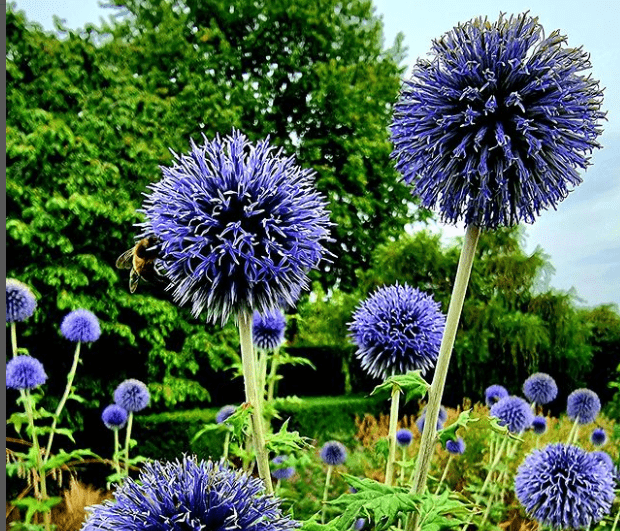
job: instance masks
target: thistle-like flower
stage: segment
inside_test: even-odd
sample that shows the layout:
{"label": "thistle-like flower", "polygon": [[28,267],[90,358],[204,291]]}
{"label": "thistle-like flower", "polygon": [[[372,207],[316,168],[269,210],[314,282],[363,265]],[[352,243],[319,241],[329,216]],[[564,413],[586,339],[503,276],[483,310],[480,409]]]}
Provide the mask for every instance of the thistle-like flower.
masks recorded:
{"label": "thistle-like flower", "polygon": [[221,408],[216,415],[216,423],[221,424],[225,422],[230,416],[234,414],[236,410],[236,406],[230,405],[226,405]]}
{"label": "thistle-like flower", "polygon": [[557,385],[554,379],[549,374],[543,373],[535,373],[526,379],[523,385],[523,392],[526,398],[532,402],[541,405],[547,404],[556,398],[558,391]]}
{"label": "thistle-like flower", "polygon": [[308,289],[308,271],[317,267],[327,253],[324,244],[330,240],[328,214],[325,199],[314,190],[314,173],[296,165],[293,157],[286,157],[266,140],[253,144],[241,132],[233,131],[232,135],[212,140],[204,139],[204,145],[198,146],[192,142],[190,154],[175,155],[176,161],[172,167],[164,167],[162,180],[150,186],[142,211],[147,220],[141,224],[143,235],[154,235],[162,241],[157,267],[169,280],[175,302],[192,305],[192,314],[197,317],[205,310],[207,321],[225,323],[231,313],[256,310],[263,314],[282,304],[294,305],[300,288]]}
{"label": "thistle-like flower", "polygon": [[6,387],[19,390],[28,390],[33,389],[43,384],[47,379],[47,375],[40,361],[28,355],[18,355],[6,363]]}
{"label": "thistle-like flower", "polygon": [[6,279],[6,322],[9,323],[23,321],[32,315],[37,305],[35,296],[27,285],[15,279]]}
{"label": "thistle-like flower", "polygon": [[546,36],[538,20],[525,13],[505,19],[502,14],[496,23],[480,18],[459,25],[434,42],[430,59],[420,59],[414,67],[411,79],[405,82],[395,109],[391,131],[397,168],[426,208],[437,208],[443,221],[453,223],[463,219],[465,225],[490,228],[534,221],[542,209],[555,208],[582,179],[576,170],[589,166],[589,154],[600,145],[595,141],[602,131],[599,123],[606,115],[601,111],[602,93],[598,82],[581,72],[590,68],[589,55],[580,48],[567,47],[566,38],[556,31]]}
{"label": "thistle-like flower", "polygon": [[256,347],[267,350],[273,350],[283,344],[286,324],[285,316],[279,308],[261,315],[258,311],[254,311],[252,332],[253,336],[253,341]]}
{"label": "thistle-like flower", "polygon": [[450,453],[456,455],[460,455],[465,452],[466,446],[464,440],[460,437],[455,440],[448,440],[445,445],[446,450]]}
{"label": "thistle-like flower", "polygon": [[286,462],[288,461],[289,457],[286,455],[280,455],[272,459],[271,463],[276,466],[271,467],[271,473],[274,478],[280,480],[287,480],[291,478],[295,473],[295,468],[291,466],[286,466]]}
{"label": "thistle-like flower", "polygon": [[399,446],[403,447],[407,447],[412,443],[413,437],[413,433],[408,429],[404,428],[396,431],[396,441]]}
{"label": "thistle-like flower", "polygon": [[533,420],[531,426],[535,434],[540,435],[544,434],[547,429],[547,418],[540,416],[536,416]]}
{"label": "thistle-like flower", "polygon": [[495,384],[488,387],[485,391],[485,402],[488,407],[492,407],[496,403],[503,398],[509,396],[509,394],[505,387]]}
{"label": "thistle-like flower", "polygon": [[596,446],[604,446],[607,441],[607,436],[605,430],[602,428],[597,428],[593,430],[590,438],[591,442]]}
{"label": "thistle-like flower", "polygon": [[362,368],[372,376],[383,379],[393,374],[402,374],[414,370],[419,370],[423,373],[434,366],[437,359],[445,323],[445,316],[441,313],[439,303],[435,302],[432,297],[406,284],[397,285],[378,288],[372,295],[358,306],[353,315],[353,321],[349,324],[350,336],[357,347],[356,356],[360,359]]}
{"label": "thistle-like flower", "polygon": [[567,414],[570,419],[583,425],[591,423],[595,420],[601,408],[601,403],[599,397],[595,392],[588,389],[577,389],[570,394],[567,399]]}
{"label": "thistle-like flower", "polygon": [[65,316],[61,324],[60,329],[63,336],[70,341],[75,342],[94,342],[100,337],[101,333],[99,322],[97,317],[91,312],[85,309],[79,309],[71,312]]}
{"label": "thistle-like flower", "polygon": [[541,525],[555,529],[574,529],[589,528],[601,520],[610,511],[614,496],[614,482],[611,470],[597,457],[575,446],[560,444],[551,444],[542,449],[533,451],[519,467],[515,480],[515,489],[517,497],[528,513]]}
{"label": "thistle-like flower", "polygon": [[105,426],[109,429],[113,430],[117,430],[122,429],[125,425],[127,421],[128,417],[128,412],[123,408],[115,404],[107,406],[102,413],[101,418]]}
{"label": "thistle-like flower", "polygon": [[327,441],[323,446],[320,451],[320,456],[323,461],[327,464],[332,466],[336,466],[344,463],[347,457],[347,452],[345,446],[341,443],[337,441]]}
{"label": "thistle-like flower", "polygon": [[510,396],[499,400],[490,410],[490,415],[499,419],[499,424],[507,427],[511,433],[521,433],[530,427],[534,419],[534,416],[528,403],[522,398],[514,396]]}
{"label": "thistle-like flower", "polygon": [[150,401],[150,394],[146,385],[142,382],[136,379],[128,379],[119,384],[114,393],[114,399],[115,403],[129,412],[137,412],[147,407]]}
{"label": "thistle-like flower", "polygon": [[128,477],[115,492],[114,499],[88,508],[90,515],[84,524],[83,531],[99,531],[103,529],[111,529],[129,531],[157,530],[178,531],[208,529],[212,531],[225,531],[231,529],[242,531],[291,531],[300,525],[283,514],[280,508],[280,500],[272,496],[265,496],[263,482],[242,472],[236,472],[209,461],[199,461],[194,457],[184,457],[182,461],[168,462],[149,462],[144,465],[138,481]]}
{"label": "thistle-like flower", "polygon": [[[447,411],[444,406],[440,406],[440,410],[439,410],[437,423],[436,427],[437,431],[442,430],[443,426],[447,419],[448,415]],[[420,433],[423,433],[425,423],[426,413],[426,408],[424,408],[420,417],[416,421],[416,426]]]}

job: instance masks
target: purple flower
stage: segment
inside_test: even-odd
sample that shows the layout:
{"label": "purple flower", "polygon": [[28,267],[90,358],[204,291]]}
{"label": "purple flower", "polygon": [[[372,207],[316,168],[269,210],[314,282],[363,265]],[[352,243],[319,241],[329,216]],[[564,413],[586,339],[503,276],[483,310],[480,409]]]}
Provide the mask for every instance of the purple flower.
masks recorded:
{"label": "purple flower", "polygon": [[434,366],[437,359],[445,324],[445,316],[441,313],[439,303],[435,302],[432,297],[406,284],[402,285],[397,285],[380,288],[372,295],[358,306],[353,315],[353,321],[349,323],[350,337],[357,346],[356,357],[360,359],[362,368],[372,376],[383,379],[393,374],[402,374],[414,370],[419,370],[423,373]]}
{"label": "purple flower", "polygon": [[284,315],[280,309],[275,309],[262,315],[255,310],[253,320],[253,342],[259,348],[269,350],[273,350],[280,346],[284,341],[284,337],[286,322]]}
{"label": "purple flower", "polygon": [[127,422],[128,416],[127,410],[115,404],[107,406],[102,413],[101,418],[104,424],[108,429],[117,430],[123,428]]}
{"label": "purple flower", "polygon": [[596,446],[603,446],[607,441],[607,436],[605,430],[601,428],[597,428],[593,430],[590,438],[592,443]]}
{"label": "purple flower", "polygon": [[527,378],[523,385],[523,392],[526,398],[532,402],[541,405],[547,404],[556,398],[558,390],[555,380],[549,375],[545,373],[535,373]]}
{"label": "purple flower", "polygon": [[547,418],[540,416],[536,416],[533,420],[531,426],[535,434],[540,435],[544,434],[547,429]]}
{"label": "purple flower", "polygon": [[355,531],[361,531],[366,525],[366,519],[364,518],[357,518],[354,524],[354,527]]}
{"label": "purple flower", "polygon": [[119,385],[114,392],[114,402],[129,412],[137,412],[147,407],[150,401],[150,395],[146,385],[142,382],[136,379],[128,379],[119,384]]}
{"label": "purple flower", "polygon": [[515,481],[515,489],[517,497],[526,510],[540,525],[557,529],[573,529],[588,528],[601,520],[610,511],[614,496],[614,483],[612,473],[607,466],[595,456],[575,446],[560,444],[551,444],[528,455],[518,469]]}
{"label": "purple flower", "polygon": [[445,447],[448,452],[455,455],[461,455],[465,452],[466,446],[463,439],[459,437],[457,440],[450,440],[446,441]]}
{"label": "purple flower", "polygon": [[176,161],[172,167],[163,167],[163,180],[151,185],[141,211],[147,219],[141,225],[144,235],[153,234],[162,241],[160,256],[157,266],[170,281],[174,299],[179,304],[192,304],[192,314],[197,317],[205,310],[207,321],[225,323],[231,313],[256,310],[266,313],[282,303],[293,306],[300,288],[308,288],[308,272],[317,266],[327,252],[324,246],[330,240],[329,231],[330,224],[324,198],[314,190],[313,171],[298,167],[293,157],[286,157],[266,140],[253,144],[241,132],[233,131],[232,135],[212,140],[205,138],[202,146],[191,143],[191,152],[185,155],[175,155]]}
{"label": "purple flower", "polygon": [[18,355],[6,363],[6,387],[19,390],[28,390],[33,389],[43,384],[47,379],[47,375],[40,361],[28,355]]}
{"label": "purple flower", "polygon": [[337,441],[327,441],[323,446],[320,451],[320,456],[323,461],[327,464],[332,466],[336,466],[344,463],[347,456],[347,452],[345,446],[341,443]]}
{"label": "purple flower", "polygon": [[572,392],[567,399],[567,415],[573,421],[577,420],[579,424],[585,425],[593,422],[596,418],[601,408],[600,399],[596,393],[588,389],[579,389]]}
{"label": "purple flower", "polygon": [[274,478],[280,480],[288,480],[293,476],[295,472],[295,468],[291,466],[287,466],[283,465],[288,461],[288,456],[284,455],[280,455],[272,459],[271,463],[276,466],[271,469],[271,473]]}
{"label": "purple flower", "polygon": [[514,396],[510,396],[502,399],[490,408],[490,415],[499,419],[499,424],[507,427],[511,433],[521,433],[530,427],[534,419],[534,416],[528,403],[522,398]]}
{"label": "purple flower", "polygon": [[503,386],[495,384],[488,387],[485,391],[485,401],[487,406],[490,407],[503,398],[509,396],[508,392]]}
{"label": "purple flower", "polygon": [[226,405],[221,408],[216,415],[216,423],[221,424],[225,422],[230,416],[234,414],[236,410],[236,406],[230,405]]}
{"label": "purple flower", "polygon": [[556,206],[582,180],[577,171],[590,165],[588,154],[600,145],[595,141],[602,131],[599,123],[606,115],[600,111],[603,95],[598,82],[580,73],[590,68],[589,55],[580,48],[568,47],[564,37],[555,32],[546,37],[537,19],[525,13],[495,22],[480,18],[459,25],[434,42],[430,59],[419,59],[413,70],[411,79],[405,82],[395,109],[391,128],[396,166],[424,207],[438,209],[443,221],[453,223],[462,220],[468,225],[490,228],[514,225],[522,221],[533,222],[541,210]]}
{"label": "purple flower", "polygon": [[182,461],[168,462],[146,462],[137,481],[129,477],[116,489],[114,499],[88,508],[89,514],[82,531],[99,531],[105,529],[129,531],[155,530],[178,531],[205,529],[212,531],[225,531],[231,529],[242,531],[289,531],[300,526],[280,511],[280,499],[265,495],[263,482],[242,472],[230,470],[223,465],[211,462],[197,461],[197,457],[184,457]]}
{"label": "purple flower", "polygon": [[408,429],[404,428],[396,431],[396,441],[398,445],[402,447],[406,447],[410,445],[413,439],[413,433]]}
{"label": "purple flower", "polygon": [[[446,422],[448,414],[444,406],[440,406],[437,423],[436,429],[438,431],[442,429],[445,422]],[[424,429],[426,411],[425,407],[420,417],[416,421],[416,426],[421,434]]]}
{"label": "purple flower", "polygon": [[67,314],[64,318],[61,324],[60,329],[63,336],[70,341],[75,342],[94,342],[100,337],[101,333],[98,318],[91,312],[84,309],[78,309]]}
{"label": "purple flower", "polygon": [[33,314],[37,305],[35,297],[29,287],[16,279],[6,279],[6,322],[8,323],[24,321]]}

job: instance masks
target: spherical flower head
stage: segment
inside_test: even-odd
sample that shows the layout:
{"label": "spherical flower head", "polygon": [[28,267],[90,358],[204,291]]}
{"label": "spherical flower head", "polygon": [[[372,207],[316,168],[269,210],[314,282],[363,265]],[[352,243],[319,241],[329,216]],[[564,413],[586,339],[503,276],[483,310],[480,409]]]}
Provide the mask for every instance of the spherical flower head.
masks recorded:
{"label": "spherical flower head", "polygon": [[174,300],[181,305],[190,304],[195,318],[205,311],[207,321],[225,323],[231,313],[257,310],[263,314],[282,303],[293,306],[300,288],[308,289],[308,272],[317,266],[327,253],[324,244],[330,241],[328,214],[325,199],[314,189],[314,171],[298,167],[293,157],[286,157],[266,140],[253,144],[241,132],[233,131],[231,135],[211,140],[204,137],[204,145],[198,146],[192,141],[190,154],[176,155],[173,167],[163,167],[163,180],[151,185],[141,211],[147,219],[141,225],[144,235],[153,234],[161,240],[160,257],[156,264],[171,284]]}
{"label": "spherical flower head", "polygon": [[614,485],[611,471],[593,455],[575,446],[560,444],[551,444],[540,450],[536,450],[527,456],[518,469],[515,481],[515,489],[517,497],[526,510],[540,525],[557,529],[575,529],[588,528],[598,522],[609,513],[614,497]]}
{"label": "spherical flower head", "polygon": [[288,480],[293,476],[295,472],[295,468],[291,466],[285,466],[285,464],[288,460],[288,455],[281,455],[276,457],[271,461],[274,466],[271,470],[271,473],[274,478],[278,480]]}
{"label": "spherical flower head", "polygon": [[33,389],[43,384],[47,379],[47,375],[40,361],[28,355],[18,355],[6,363],[6,387],[19,390],[28,390]]}
{"label": "spherical flower head", "polygon": [[[448,416],[447,411],[444,406],[440,406],[436,428],[437,431],[441,430],[446,421]],[[426,412],[426,408],[424,408],[420,417],[416,421],[416,426],[419,432],[422,433],[424,429]]]}
{"label": "spherical flower head", "polygon": [[457,440],[448,440],[445,446],[446,450],[451,454],[458,455],[462,455],[466,448],[466,446],[463,439],[459,437]]}
{"label": "spherical flower head", "polygon": [[354,524],[354,527],[355,531],[362,531],[366,525],[366,519],[364,518],[357,518]]}
{"label": "spherical flower head", "polygon": [[540,416],[536,416],[533,420],[531,426],[535,434],[540,435],[544,434],[547,429],[547,418]]}
{"label": "spherical flower head", "polygon": [[267,312],[263,315],[256,311],[254,312],[253,321],[253,341],[256,347],[268,350],[273,350],[277,348],[283,343],[286,324],[285,316],[280,309]]}
{"label": "spherical flower head", "polygon": [[485,401],[487,406],[491,407],[500,400],[510,395],[508,392],[503,386],[495,384],[488,387],[485,391]]}
{"label": "spherical flower head", "polygon": [[593,445],[598,446],[604,446],[607,441],[607,436],[605,430],[602,428],[595,428],[592,433],[590,439]]}
{"label": "spherical flower head", "polygon": [[320,451],[320,456],[323,461],[327,464],[332,466],[336,466],[344,463],[347,457],[347,452],[345,446],[341,443],[337,441],[327,441],[323,446]]}
{"label": "spherical flower head", "polygon": [[556,398],[558,391],[557,385],[554,379],[549,375],[545,373],[535,373],[526,379],[523,385],[523,392],[526,398],[532,402],[541,405],[547,404]]}
{"label": "spherical flower head", "polygon": [[90,311],[83,309],[78,309],[67,314],[64,318],[61,324],[60,329],[63,336],[70,341],[75,342],[94,342],[100,337],[101,333],[99,322],[97,317]]}
{"label": "spherical flower head", "polygon": [[596,418],[601,408],[601,403],[599,397],[595,392],[588,389],[577,389],[570,394],[567,399],[567,415],[573,421],[577,420],[579,424],[585,425],[593,422]]}
{"label": "spherical flower head", "polygon": [[380,288],[358,306],[353,315],[353,321],[349,324],[350,336],[357,347],[356,356],[361,362],[362,368],[373,377],[384,379],[393,374],[402,374],[414,370],[420,370],[422,374],[435,366],[445,324],[445,316],[441,313],[439,303],[435,302],[432,297],[406,284]]}
{"label": "spherical flower head", "polygon": [[408,429],[404,428],[400,429],[396,432],[396,441],[398,445],[402,447],[406,447],[410,445],[413,439],[413,433]]}
{"label": "spherical flower head", "polygon": [[115,403],[129,412],[137,412],[147,407],[150,401],[150,394],[146,385],[142,382],[136,379],[129,379],[124,381],[118,386],[114,392],[114,399]]}
{"label": "spherical flower head", "polygon": [[225,422],[228,418],[234,414],[236,410],[236,406],[230,405],[226,405],[221,408],[216,415],[216,423],[221,424]]}
{"label": "spherical flower head", "polygon": [[101,418],[105,426],[109,429],[113,430],[117,430],[123,428],[127,422],[128,416],[127,410],[115,404],[107,406],[102,413]]}
{"label": "spherical flower head", "polygon": [[27,285],[15,279],[6,279],[6,322],[8,323],[24,321],[32,315],[37,305],[35,296]]}
{"label": "spherical flower head", "polygon": [[514,396],[510,396],[502,399],[490,408],[490,415],[499,419],[499,424],[507,427],[511,433],[521,433],[530,427],[534,419],[534,416],[528,403],[522,398]]}
{"label": "spherical flower head", "polygon": [[536,18],[521,14],[493,22],[480,18],[459,25],[434,42],[429,59],[420,59],[413,68],[411,79],[405,82],[395,109],[391,128],[396,166],[424,207],[438,210],[443,221],[487,228],[515,225],[522,221],[532,223],[542,210],[556,207],[581,180],[577,170],[586,168],[590,164],[588,155],[599,146],[595,139],[603,132],[599,124],[606,115],[600,111],[603,95],[598,82],[580,73],[590,68],[589,55],[579,48],[567,47],[565,38],[555,31],[547,36]]}
{"label": "spherical flower head", "polygon": [[263,482],[240,471],[233,471],[210,461],[199,461],[193,456],[172,462],[148,462],[144,464],[138,480],[127,478],[116,490],[113,499],[87,509],[90,514],[83,527],[82,531],[98,531],[104,529],[113,529],[127,531],[157,530],[178,531],[205,529],[212,531],[225,531],[231,529],[242,531],[289,531],[300,525],[283,514],[280,508],[280,499],[265,495]]}

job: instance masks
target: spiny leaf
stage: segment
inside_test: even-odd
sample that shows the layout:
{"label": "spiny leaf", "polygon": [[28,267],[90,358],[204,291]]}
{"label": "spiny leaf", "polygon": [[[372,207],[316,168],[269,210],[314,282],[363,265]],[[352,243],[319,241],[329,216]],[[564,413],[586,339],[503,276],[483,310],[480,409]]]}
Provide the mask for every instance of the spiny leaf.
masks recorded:
{"label": "spiny leaf", "polygon": [[266,445],[269,451],[273,452],[277,455],[301,449],[310,448],[311,446],[308,442],[308,438],[300,436],[298,432],[290,432],[287,430],[289,421],[291,419],[287,419],[277,433],[268,435],[266,438]]}
{"label": "spiny leaf", "polygon": [[460,428],[467,428],[469,424],[477,422],[481,419],[477,418],[471,418],[471,409],[462,412],[454,423],[438,432],[438,436],[441,443],[444,448],[447,441],[452,440],[456,441],[457,437],[456,431]]}
{"label": "spiny leaf", "polygon": [[381,384],[372,391],[371,396],[376,393],[382,395],[387,393],[391,397],[392,390],[396,388],[401,392],[405,392],[405,403],[414,398],[422,398],[427,392],[430,386],[420,375],[420,370],[415,370],[402,375],[395,375],[388,378]]}

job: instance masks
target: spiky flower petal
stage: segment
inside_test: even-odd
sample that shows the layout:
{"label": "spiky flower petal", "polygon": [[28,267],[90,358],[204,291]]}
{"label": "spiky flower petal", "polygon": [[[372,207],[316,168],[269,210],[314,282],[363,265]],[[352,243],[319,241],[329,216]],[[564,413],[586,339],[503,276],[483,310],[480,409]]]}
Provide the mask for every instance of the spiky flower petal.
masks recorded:
{"label": "spiky flower petal", "polygon": [[324,198],[314,190],[313,171],[299,168],[293,157],[286,157],[266,140],[253,144],[241,132],[233,131],[232,135],[212,140],[205,139],[200,147],[192,141],[190,154],[177,155],[173,167],[163,167],[163,180],[151,185],[142,209],[147,221],[141,224],[144,236],[153,234],[162,241],[157,266],[171,283],[174,300],[180,304],[191,304],[193,316],[197,316],[205,312],[207,321],[225,323],[231,313],[256,310],[264,313],[282,304],[294,305],[300,289],[308,288],[308,272],[317,266],[326,254],[324,244],[330,240],[328,215]]}
{"label": "spiky flower petal", "polygon": [[120,429],[124,427],[127,421],[128,417],[128,412],[123,408],[115,404],[107,406],[102,413],[101,418],[104,424],[107,428],[112,430],[116,430]]}
{"label": "spiky flower petal", "polygon": [[15,279],[6,279],[6,323],[23,321],[32,315],[37,305],[35,296],[27,285]]}
{"label": "spiky flower petal", "polygon": [[396,431],[396,441],[399,446],[403,447],[407,447],[412,443],[413,437],[413,433],[409,429],[403,428]]}
{"label": "spiky flower petal", "polygon": [[344,463],[347,457],[347,452],[345,446],[341,443],[337,441],[327,441],[323,446],[320,451],[320,457],[326,464],[334,466],[339,465]]}
{"label": "spiky flower petal", "polygon": [[419,370],[423,373],[434,366],[437,359],[445,324],[445,316],[441,313],[439,303],[435,302],[431,296],[407,285],[396,285],[378,288],[368,299],[358,305],[353,315],[353,321],[349,323],[350,337],[357,346],[356,357],[360,359],[362,368],[372,376],[383,379],[393,374],[402,374],[414,370]]}
{"label": "spiky flower petal", "polygon": [[597,428],[593,430],[590,438],[592,443],[596,446],[604,446],[607,441],[607,436],[605,430],[602,428]]}
{"label": "spiky flower petal", "polygon": [[540,416],[536,416],[533,420],[531,426],[535,434],[540,435],[544,434],[547,429],[547,418]]}
{"label": "spiky flower petal", "polygon": [[60,327],[62,335],[71,342],[94,342],[100,337],[101,332],[98,318],[91,312],[85,309],[78,309],[67,314],[64,318]]}
{"label": "spiky flower petal", "polygon": [[87,508],[90,514],[81,531],[121,530],[126,531],[198,531],[207,529],[211,531],[291,531],[300,525],[283,514],[280,508],[280,500],[272,496],[265,496],[263,482],[244,473],[230,470],[223,465],[197,460],[194,456],[171,462],[151,462],[144,464],[138,481],[128,477],[115,492],[114,500]]}
{"label": "spiky flower petal", "polygon": [[455,440],[447,440],[445,447],[448,452],[455,455],[460,455],[465,452],[466,446],[464,440],[460,437]]}
{"label": "spiky flower petal", "polygon": [[529,405],[524,399],[514,396],[510,396],[499,400],[490,410],[490,415],[499,419],[501,425],[507,427],[510,432],[515,433],[519,433],[524,431],[530,427],[534,419],[534,415]]}
{"label": "spiky flower petal", "polygon": [[490,407],[496,403],[503,398],[509,396],[509,394],[505,387],[495,384],[488,387],[485,391],[485,401],[487,406]]}
{"label": "spiky flower petal", "polygon": [[274,478],[280,480],[287,480],[291,478],[295,473],[295,468],[291,466],[286,466],[287,461],[289,460],[289,456],[285,455],[280,455],[271,460],[272,465],[271,469],[271,473]]}
{"label": "spiky flower petal", "polygon": [[280,346],[284,340],[286,321],[284,315],[280,309],[275,309],[262,315],[255,310],[253,320],[253,326],[252,335],[254,344],[259,348],[269,350],[273,350]]}
{"label": "spiky flower petal", "polygon": [[136,379],[128,379],[119,384],[114,393],[114,399],[115,403],[130,412],[137,412],[147,407],[150,401],[150,394],[146,385],[142,382]]}
{"label": "spiky flower petal", "polygon": [[502,14],[496,22],[478,18],[457,26],[433,43],[430,59],[419,59],[413,70],[411,79],[405,82],[395,109],[391,131],[397,168],[425,207],[437,209],[445,222],[452,223],[462,220],[467,225],[490,228],[533,222],[543,209],[556,207],[581,180],[577,170],[586,168],[590,164],[588,155],[600,145],[595,141],[602,131],[600,124],[605,115],[601,110],[602,92],[597,81],[581,73],[591,67],[588,54],[580,48],[568,47],[566,38],[556,31],[546,36],[537,19],[526,13],[506,18]]}
{"label": "spiky flower petal", "polygon": [[543,373],[535,373],[526,379],[523,385],[523,392],[526,398],[532,402],[541,405],[547,404],[556,398],[558,391],[557,385],[554,379],[549,374]]}
{"label": "spiky flower petal", "polygon": [[597,394],[593,391],[584,388],[573,391],[567,398],[567,415],[573,421],[577,420],[579,424],[585,425],[593,422],[596,418],[601,408],[601,403]]}
{"label": "spiky flower petal", "polygon": [[6,367],[6,387],[19,390],[28,390],[33,389],[43,384],[47,379],[47,375],[40,361],[28,355],[18,355],[7,362]]}

